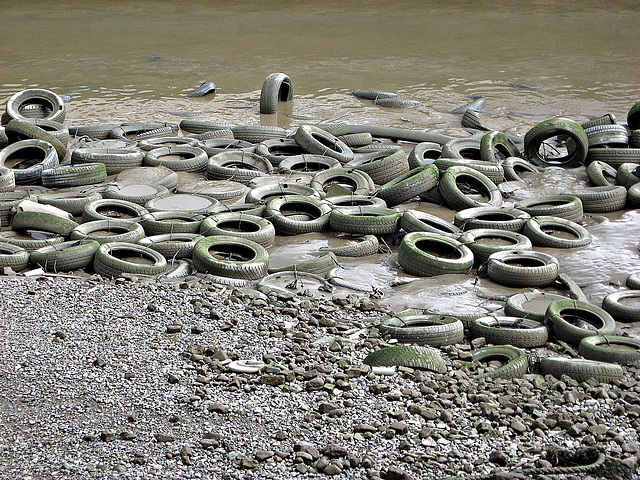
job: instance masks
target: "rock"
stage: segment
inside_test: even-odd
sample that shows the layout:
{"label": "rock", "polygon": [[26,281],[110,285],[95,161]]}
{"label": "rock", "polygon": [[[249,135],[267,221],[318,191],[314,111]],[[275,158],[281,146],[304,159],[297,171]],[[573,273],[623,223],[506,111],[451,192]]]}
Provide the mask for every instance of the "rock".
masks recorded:
{"label": "rock", "polygon": [[256,450],[254,454],[255,458],[260,462],[267,460],[273,457],[274,456],[274,452],[273,451],[263,450]]}
{"label": "rock", "polygon": [[105,431],[100,434],[100,437],[101,441],[106,442],[110,442],[115,440],[116,436],[115,432],[107,431]]}
{"label": "rock", "polygon": [[183,446],[180,451],[180,455],[182,463],[185,465],[192,465],[192,458],[193,452],[190,446]]}
{"label": "rock", "polygon": [[322,451],[323,454],[331,458],[336,458],[343,457],[347,456],[348,452],[347,448],[342,445],[337,444],[333,443],[334,444],[328,444]]}
{"label": "rock", "polygon": [[174,437],[170,435],[166,434],[158,433],[154,435],[156,442],[161,443],[169,443],[174,441]]}
{"label": "rock", "polygon": [[525,426],[523,422],[518,419],[513,419],[510,424],[510,428],[514,431],[519,434],[522,434],[528,431],[528,428]]}
{"label": "rock", "polygon": [[382,477],[385,480],[413,480],[412,476],[399,468],[394,466],[390,466],[387,470]]}
{"label": "rock", "polygon": [[224,414],[228,413],[231,409],[227,406],[217,402],[209,405],[206,409],[210,412],[212,412]]}
{"label": "rock", "polygon": [[389,429],[393,430],[396,434],[401,435],[405,435],[408,431],[408,427],[406,423],[397,421],[398,422],[393,422],[390,426],[389,424]]}
{"label": "rock", "polygon": [[323,469],[323,473],[324,473],[331,476],[340,474],[342,471],[341,467],[337,464],[333,462],[327,466]]}
{"label": "rock", "polygon": [[304,441],[297,441],[293,447],[294,452],[303,453],[310,455],[312,459],[316,460],[320,457],[320,453],[314,445],[308,442]]}
{"label": "rock", "polygon": [[97,358],[93,361],[93,365],[101,368],[105,367],[107,363],[105,359],[101,357],[95,357]]}
{"label": "rock", "polygon": [[168,326],[167,325],[166,332],[169,334],[173,334],[181,332],[182,328],[182,325],[180,324],[173,324]]}
{"label": "rock", "polygon": [[288,437],[286,432],[281,430],[282,431],[278,431],[275,436],[276,440],[281,441],[283,441],[287,439]]}
{"label": "rock", "polygon": [[489,456],[489,462],[493,463],[500,466],[506,466],[508,462],[508,459],[504,453],[498,450],[492,450]]}
{"label": "rock", "polygon": [[120,433],[120,438],[127,441],[136,439],[137,437],[138,436],[134,433],[129,431],[124,431]]}
{"label": "rock", "polygon": [[286,379],[285,375],[273,374],[265,374],[260,377],[260,383],[264,385],[275,386],[280,386],[286,384]]}

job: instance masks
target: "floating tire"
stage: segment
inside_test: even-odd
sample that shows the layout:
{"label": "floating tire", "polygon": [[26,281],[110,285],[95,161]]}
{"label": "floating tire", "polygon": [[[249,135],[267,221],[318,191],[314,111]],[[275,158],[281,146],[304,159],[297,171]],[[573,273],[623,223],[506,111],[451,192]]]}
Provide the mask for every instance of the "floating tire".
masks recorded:
{"label": "floating tire", "polygon": [[260,114],[273,114],[277,113],[279,101],[288,102],[293,100],[293,89],[291,80],[289,76],[283,73],[272,73],[266,77],[261,90],[260,101]]}

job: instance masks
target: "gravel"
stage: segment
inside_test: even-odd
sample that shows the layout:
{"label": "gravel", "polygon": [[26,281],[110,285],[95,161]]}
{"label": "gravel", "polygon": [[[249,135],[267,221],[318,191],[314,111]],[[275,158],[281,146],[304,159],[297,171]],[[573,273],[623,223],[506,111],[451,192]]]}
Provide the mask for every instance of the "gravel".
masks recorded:
{"label": "gravel", "polygon": [[[34,277],[1,277],[0,288],[0,478],[42,479],[137,478],[345,478],[362,479],[525,478],[520,469],[550,466],[552,447],[574,451],[584,447],[596,447],[627,476],[607,478],[637,478],[640,413],[640,368],[625,367],[625,379],[617,384],[579,383],[565,376],[559,379],[530,373],[516,380],[494,380],[480,376],[485,366],[467,362],[472,343],[439,348],[448,368],[444,374],[399,367],[394,375],[376,375],[361,361],[382,342],[376,329],[370,328],[383,309],[374,302],[342,298],[327,302],[303,295],[278,295],[267,290],[237,289],[190,278],[171,283],[133,277],[106,281],[97,276],[74,278]],[[234,373],[225,364],[236,359],[261,360],[267,365],[259,373]],[[562,345],[548,344],[562,353]],[[583,474],[567,478],[591,478]]]}

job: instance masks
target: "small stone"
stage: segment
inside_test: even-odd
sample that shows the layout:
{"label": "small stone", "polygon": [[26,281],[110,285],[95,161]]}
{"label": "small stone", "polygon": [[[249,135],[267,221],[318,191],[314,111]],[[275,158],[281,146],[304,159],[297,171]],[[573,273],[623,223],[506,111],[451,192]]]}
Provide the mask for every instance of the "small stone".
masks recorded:
{"label": "small stone", "polygon": [[489,456],[489,460],[490,462],[500,466],[506,466],[508,462],[508,458],[506,456],[503,452],[497,450],[493,450],[490,454]]}
{"label": "small stone", "polygon": [[473,339],[471,342],[472,347],[477,350],[486,346],[486,341],[484,337],[480,337]]}
{"label": "small stone", "polygon": [[56,333],[55,331],[54,337],[62,340],[66,339],[68,335],[67,334],[65,331],[57,331]]}
{"label": "small stone", "polygon": [[166,331],[167,333],[172,334],[178,333],[181,332],[182,328],[182,325],[180,324],[174,324],[167,326]]}
{"label": "small stone", "polygon": [[155,440],[159,443],[169,443],[174,441],[174,437],[170,435],[166,434],[159,433],[154,435]]}
{"label": "small stone", "polygon": [[210,412],[212,412],[224,414],[228,413],[231,409],[229,407],[223,404],[219,403],[216,402],[209,405],[206,409]]}
{"label": "small stone", "polygon": [[151,303],[147,305],[147,310],[150,312],[158,312],[159,310],[159,306],[155,303]]}
{"label": "small stone", "polygon": [[192,326],[191,331],[192,334],[201,334],[204,332],[204,328],[203,327],[199,325],[194,325],[196,326]]}
{"label": "small stone", "polygon": [[128,441],[133,440],[137,438],[137,435],[134,433],[130,431],[124,431],[120,433],[120,438],[123,440]]}
{"label": "small stone", "polygon": [[250,458],[245,456],[240,459],[240,464],[238,465],[242,468],[247,469],[253,469],[259,467],[259,463],[256,459]]}
{"label": "small stone", "polygon": [[341,474],[342,470],[338,464],[337,466],[337,464],[333,462],[324,468],[323,473],[324,473],[331,476]]}
{"label": "small stone", "polygon": [[385,480],[412,480],[412,476],[399,468],[394,466],[390,466],[384,474],[382,478]]}
{"label": "small stone", "polygon": [[101,357],[97,357],[93,362],[93,365],[101,368],[105,367],[107,363],[105,359]]}
{"label": "small stone", "polygon": [[287,439],[287,434],[286,432],[281,430],[282,431],[278,431],[275,436],[276,440],[281,441],[283,441]]}
{"label": "small stone", "polygon": [[192,465],[192,462],[193,463],[191,458],[193,454],[191,447],[187,446],[183,446],[180,451],[180,455],[182,463],[185,465]]}
{"label": "small stone", "polygon": [[124,376],[125,379],[130,380],[130,379],[134,379],[136,376],[134,372],[126,372]]}
{"label": "small stone", "polygon": [[638,467],[638,457],[635,455],[623,459],[621,462],[624,465],[628,467],[633,471],[636,471]]}
{"label": "small stone", "polygon": [[397,434],[399,435],[403,435],[407,433],[408,431],[408,427],[406,423],[397,421],[399,422],[394,422],[388,427],[392,430]]}
{"label": "small stone", "polygon": [[331,458],[336,458],[343,457],[347,456],[348,450],[343,445],[335,444],[328,444],[322,451],[323,454]]}
{"label": "small stone", "polygon": [[116,436],[115,432],[107,431],[100,433],[100,437],[101,441],[106,442],[110,442],[115,440]]}
{"label": "small stone", "polygon": [[285,375],[271,374],[265,374],[260,377],[260,383],[264,385],[275,386],[280,386],[286,384],[286,379]]}
{"label": "small stone", "polygon": [[518,419],[514,419],[510,424],[510,428],[514,431],[519,434],[522,434],[528,431],[528,428]]}
{"label": "small stone", "polygon": [[170,374],[167,376],[167,380],[169,384],[175,384],[179,383],[179,378],[172,374]]}
{"label": "small stone", "polygon": [[261,462],[269,459],[273,457],[274,456],[274,452],[273,451],[263,450],[256,450],[254,454],[255,457],[257,461]]}

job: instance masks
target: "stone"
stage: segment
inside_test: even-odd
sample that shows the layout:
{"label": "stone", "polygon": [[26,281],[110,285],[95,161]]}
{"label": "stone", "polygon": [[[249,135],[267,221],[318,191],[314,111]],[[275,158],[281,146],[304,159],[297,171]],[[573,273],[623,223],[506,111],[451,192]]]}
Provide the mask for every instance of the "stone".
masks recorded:
{"label": "stone", "polygon": [[267,460],[273,457],[274,456],[274,452],[273,451],[265,450],[256,450],[254,454],[255,458],[260,462]]}
{"label": "stone", "polygon": [[323,469],[323,473],[324,473],[331,476],[338,475],[342,472],[342,468],[337,464],[333,462],[327,466]]}
{"label": "stone", "polygon": [[169,443],[174,441],[174,437],[170,435],[166,434],[158,433],[154,435],[155,440],[159,443]]}
{"label": "stone", "polygon": [[347,448],[342,445],[333,443],[327,445],[322,451],[323,454],[331,458],[336,458],[343,457],[347,456],[348,452]]}
{"label": "stone", "polygon": [[412,476],[401,469],[394,466],[390,466],[387,470],[382,477],[385,480],[412,480],[413,478]]}
{"label": "stone", "polygon": [[229,413],[230,409],[229,407],[223,404],[216,402],[209,405],[208,404],[207,411],[212,412],[224,414]]}
{"label": "stone", "polygon": [[508,459],[504,453],[498,450],[492,450],[489,456],[489,460],[490,462],[500,466],[506,466],[508,462]]}
{"label": "stone", "polygon": [[397,421],[389,425],[389,428],[399,435],[403,435],[407,433],[408,431],[408,427],[406,423]]}

